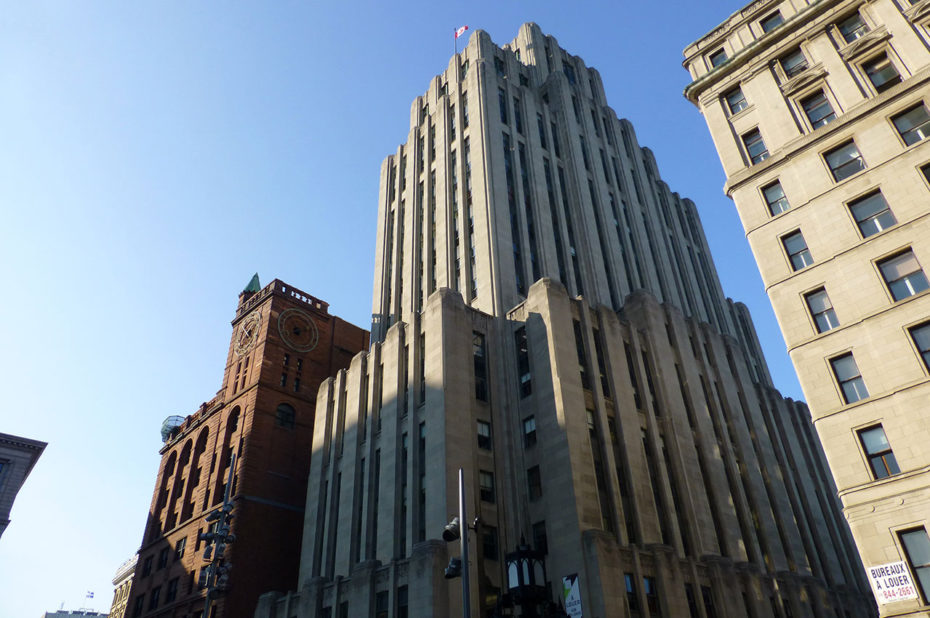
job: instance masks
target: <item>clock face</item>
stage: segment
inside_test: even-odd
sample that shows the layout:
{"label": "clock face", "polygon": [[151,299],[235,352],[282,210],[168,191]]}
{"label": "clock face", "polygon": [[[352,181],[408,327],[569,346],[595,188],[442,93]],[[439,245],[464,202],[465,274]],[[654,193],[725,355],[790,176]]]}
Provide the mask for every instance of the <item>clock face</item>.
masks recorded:
{"label": "clock face", "polygon": [[254,345],[258,337],[259,329],[261,322],[261,317],[260,313],[256,311],[245,318],[240,324],[236,332],[234,340],[234,350],[237,355],[241,356],[249,352]]}
{"label": "clock face", "polygon": [[311,316],[300,309],[291,308],[282,312],[278,319],[278,327],[280,336],[289,347],[298,352],[309,352],[317,346],[319,336],[317,328]]}

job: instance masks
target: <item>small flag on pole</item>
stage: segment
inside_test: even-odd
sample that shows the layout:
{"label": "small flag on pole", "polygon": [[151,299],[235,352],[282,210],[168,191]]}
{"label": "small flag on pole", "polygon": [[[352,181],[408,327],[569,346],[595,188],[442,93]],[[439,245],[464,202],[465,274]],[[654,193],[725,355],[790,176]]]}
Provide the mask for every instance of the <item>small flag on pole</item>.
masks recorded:
{"label": "small flag on pole", "polygon": [[462,35],[468,30],[468,26],[466,25],[457,29],[455,33],[455,37],[456,39],[460,37]]}
{"label": "small flag on pole", "polygon": [[86,595],[86,598],[90,599],[94,598],[94,592],[90,591],[88,591]]}

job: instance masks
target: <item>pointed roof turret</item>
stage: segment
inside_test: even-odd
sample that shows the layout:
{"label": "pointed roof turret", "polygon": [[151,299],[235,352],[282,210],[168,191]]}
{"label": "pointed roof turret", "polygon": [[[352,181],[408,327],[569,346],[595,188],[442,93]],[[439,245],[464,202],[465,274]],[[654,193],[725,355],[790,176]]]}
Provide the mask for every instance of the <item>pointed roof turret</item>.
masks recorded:
{"label": "pointed roof turret", "polygon": [[255,293],[261,290],[261,286],[258,273],[256,272],[252,277],[246,287],[244,288],[243,293]]}

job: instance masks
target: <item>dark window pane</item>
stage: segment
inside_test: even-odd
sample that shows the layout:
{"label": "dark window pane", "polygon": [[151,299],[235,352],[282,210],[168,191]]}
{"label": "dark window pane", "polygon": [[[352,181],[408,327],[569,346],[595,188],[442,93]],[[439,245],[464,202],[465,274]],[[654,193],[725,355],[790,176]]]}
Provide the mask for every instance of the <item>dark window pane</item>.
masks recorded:
{"label": "dark window pane", "polygon": [[730,112],[730,114],[735,114],[746,108],[748,104],[740,88],[738,87],[724,95]]}
{"label": "dark window pane", "polygon": [[760,24],[764,33],[767,33],[783,23],[785,22],[781,15],[777,10],[776,12],[760,20]]}
{"label": "dark window pane", "polygon": [[862,65],[866,74],[873,85],[879,93],[888,89],[901,82],[901,78],[897,70],[888,58],[886,54],[881,55],[866,62]]}
{"label": "dark window pane", "polygon": [[800,231],[798,231],[781,238],[791,263],[792,267],[795,271],[805,268],[813,263],[812,256]]}
{"label": "dark window pane", "polygon": [[858,12],[839,23],[838,27],[844,40],[849,43],[863,36],[868,32],[868,28],[861,18]]}
{"label": "dark window pane", "polygon": [[801,104],[814,129],[827,124],[835,119],[836,115],[824,93],[821,91],[802,100]]}
{"label": "dark window pane", "polygon": [[865,165],[859,152],[855,142],[851,141],[825,154],[825,158],[832,172],[834,178],[837,182],[855,174],[864,169]]}
{"label": "dark window pane", "polygon": [[930,133],[930,115],[924,105],[922,104],[892,118],[892,120],[897,130],[906,144],[910,145],[922,140]]}
{"label": "dark window pane", "polygon": [[741,136],[750,158],[752,164],[758,163],[768,158],[769,154],[761,135],[757,128]]}
{"label": "dark window pane", "polygon": [[807,294],[805,298],[812,316],[816,324],[817,332],[822,333],[838,326],[839,324],[832,305],[825,289],[822,288],[811,293]]}
{"label": "dark window pane", "polygon": [[791,78],[799,74],[808,68],[807,60],[800,48],[781,58],[780,62],[787,77]]}
{"label": "dark window pane", "polygon": [[830,360],[837,381],[841,388],[845,403],[851,403],[870,397],[852,354],[846,354]]}
{"label": "dark window pane", "polygon": [[727,55],[724,49],[720,49],[710,54],[709,59],[711,63],[712,67],[717,67],[727,61]]}
{"label": "dark window pane", "polygon": [[849,207],[864,238],[882,231],[896,224],[896,220],[889,208],[881,192],[878,191],[849,203]]}
{"label": "dark window pane", "polygon": [[910,250],[880,262],[879,267],[894,300],[898,301],[928,289],[928,281],[914,255]]}
{"label": "dark window pane", "polygon": [[910,329],[910,333],[927,369],[930,370],[930,323],[926,323]]}
{"label": "dark window pane", "polygon": [[789,209],[790,205],[779,182],[776,182],[765,187],[762,190],[770,212],[773,216]]}

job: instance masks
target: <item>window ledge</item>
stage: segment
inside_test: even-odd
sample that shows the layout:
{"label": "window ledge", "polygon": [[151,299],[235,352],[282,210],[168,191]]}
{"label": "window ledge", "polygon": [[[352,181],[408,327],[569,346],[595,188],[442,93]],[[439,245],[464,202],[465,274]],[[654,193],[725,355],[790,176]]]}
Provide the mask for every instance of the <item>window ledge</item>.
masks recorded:
{"label": "window ledge", "polygon": [[842,499],[844,496],[848,496],[857,492],[904,480],[922,475],[930,472],[930,466],[923,467],[902,472],[879,479],[872,479],[866,482],[851,486],[843,490],[838,491],[838,497]]}
{"label": "window ledge", "polygon": [[904,11],[905,16],[911,21],[914,22],[918,21],[930,15],[930,0],[922,0],[915,3],[910,7]]}
{"label": "window ledge", "polygon": [[839,50],[841,57],[847,62],[851,62],[868,52],[881,43],[891,38],[891,34],[888,32],[886,27],[882,25],[855,40]]}
{"label": "window ledge", "polygon": [[823,79],[827,76],[827,72],[823,67],[821,62],[806,69],[801,73],[791,78],[780,87],[785,96],[792,96],[801,90]]}
{"label": "window ledge", "polygon": [[734,114],[729,115],[728,119],[731,123],[736,122],[740,119],[746,116],[749,116],[751,111],[754,111],[755,107],[754,104],[750,104],[738,112]]}

